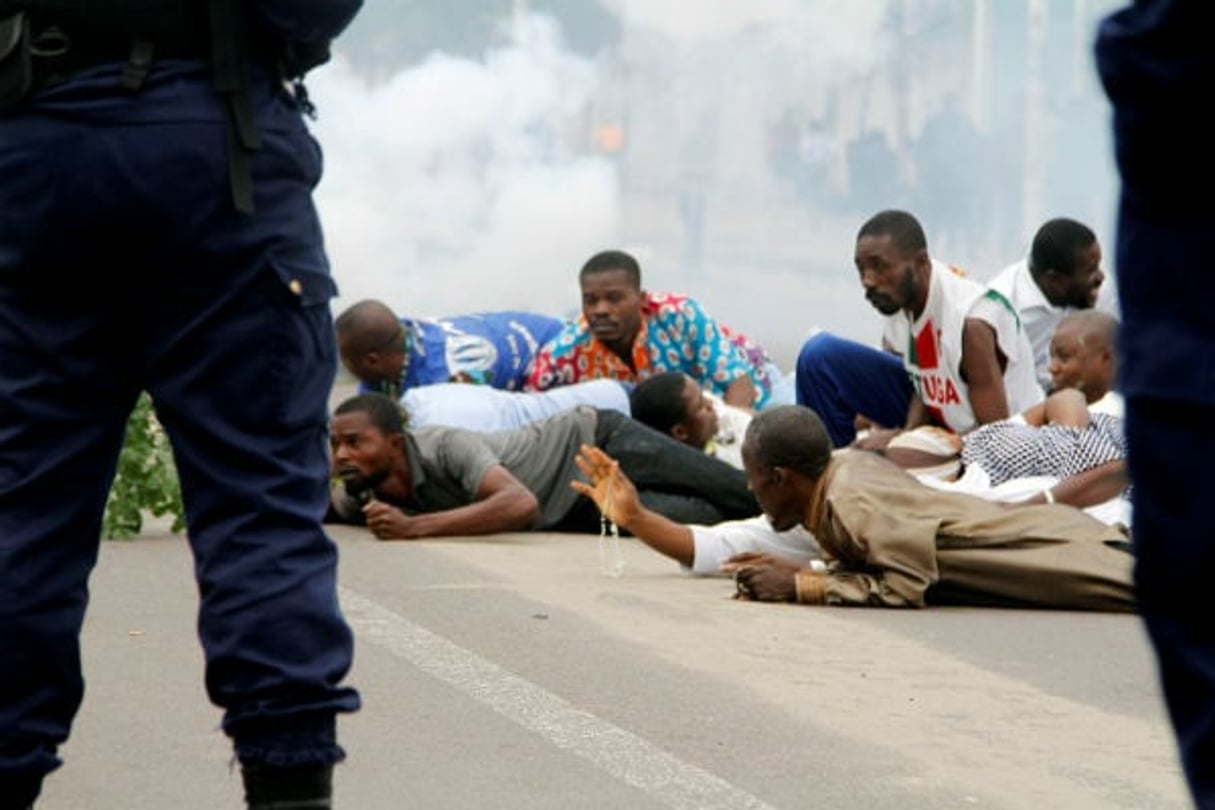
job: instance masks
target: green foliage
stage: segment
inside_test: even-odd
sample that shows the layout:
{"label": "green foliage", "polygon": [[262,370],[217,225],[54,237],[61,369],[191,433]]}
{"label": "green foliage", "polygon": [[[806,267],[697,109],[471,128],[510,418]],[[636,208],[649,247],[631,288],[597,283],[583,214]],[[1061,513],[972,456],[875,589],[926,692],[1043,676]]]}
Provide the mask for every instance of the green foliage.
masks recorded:
{"label": "green foliage", "polygon": [[119,460],[116,475],[107,502],[103,522],[103,536],[109,539],[129,539],[138,535],[142,528],[144,511],[158,517],[171,514],[173,518],[172,531],[179,532],[185,528],[184,508],[170,444],[166,435],[156,418],[150,397],[143,392],[129,418],[125,441]]}

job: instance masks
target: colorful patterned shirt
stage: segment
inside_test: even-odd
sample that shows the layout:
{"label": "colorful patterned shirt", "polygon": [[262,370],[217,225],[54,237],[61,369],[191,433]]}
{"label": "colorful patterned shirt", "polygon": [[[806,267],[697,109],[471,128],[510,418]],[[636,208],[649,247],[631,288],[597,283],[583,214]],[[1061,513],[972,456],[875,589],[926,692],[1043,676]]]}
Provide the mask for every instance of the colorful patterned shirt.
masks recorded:
{"label": "colorful patterned shirt", "polygon": [[633,369],[592,334],[584,316],[566,325],[559,334],[536,354],[525,387],[530,390],[541,390],[588,380],[606,378],[627,382],[636,382],[665,371],[683,371],[713,393],[723,395],[729,385],[743,375],[750,378],[759,394],[754,406],[761,407],[770,395],[771,383],[766,368],[768,360],[764,350],[745,337],[717,323],[694,299],[679,294],[646,292],[643,297],[641,326],[632,348]]}

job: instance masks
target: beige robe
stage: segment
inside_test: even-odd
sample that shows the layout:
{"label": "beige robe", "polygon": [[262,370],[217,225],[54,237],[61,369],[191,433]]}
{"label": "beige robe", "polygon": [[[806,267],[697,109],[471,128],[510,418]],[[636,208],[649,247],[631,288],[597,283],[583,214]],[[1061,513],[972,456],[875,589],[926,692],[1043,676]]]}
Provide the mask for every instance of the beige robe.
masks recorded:
{"label": "beige robe", "polygon": [[1127,539],[1118,531],[1067,505],[1005,507],[976,497],[933,490],[883,458],[866,451],[837,452],[815,490],[806,525],[819,542],[830,569],[825,602],[835,605],[921,606],[927,601],[980,604],[1001,604],[1080,610],[1133,611],[1132,555],[1106,544]]}

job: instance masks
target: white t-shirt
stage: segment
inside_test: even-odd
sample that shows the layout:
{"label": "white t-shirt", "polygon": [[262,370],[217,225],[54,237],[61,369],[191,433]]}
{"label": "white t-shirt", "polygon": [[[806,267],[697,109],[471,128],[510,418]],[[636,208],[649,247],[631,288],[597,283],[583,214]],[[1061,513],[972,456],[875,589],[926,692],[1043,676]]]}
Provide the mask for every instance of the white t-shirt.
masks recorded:
{"label": "white t-shirt", "polygon": [[825,570],[818,545],[811,533],[800,524],[784,532],[777,532],[766,516],[761,515],[748,519],[722,522],[711,526],[696,525],[690,526],[695,546],[693,565],[685,570],[697,575],[720,575],[719,567],[731,556],[746,552],[770,553],[818,570]]}
{"label": "white t-shirt", "polygon": [[[988,287],[1001,293],[1013,306],[1020,316],[1022,326],[1029,338],[1033,351],[1035,369],[1039,384],[1045,391],[1049,391],[1052,385],[1049,370],[1050,358],[1049,354],[1050,342],[1059,323],[1073,308],[1052,305],[1033,279],[1028,267],[1028,259],[1024,258],[999,272],[988,282]],[[1103,283],[1095,308],[1119,317],[1119,307],[1112,279],[1107,278]]]}
{"label": "white t-shirt", "polygon": [[[1052,476],[1032,476],[1011,479],[993,487],[985,470],[980,465],[969,465],[955,482],[917,476],[921,482],[930,487],[944,491],[973,495],[991,501],[1009,503],[1014,503],[1027,500],[1058,484],[1060,479]],[[1089,515],[1109,525],[1123,525],[1128,527],[1132,525],[1130,500],[1119,496],[1083,509]]]}
{"label": "white t-shirt", "polygon": [[502,390],[486,385],[459,383],[439,383],[408,388],[400,399],[408,414],[408,426],[412,431],[434,426],[455,427],[481,432],[511,430],[581,405],[617,411],[629,416],[630,410],[627,392],[619,382],[605,379],[583,382],[539,392],[523,392]]}
{"label": "white t-shirt", "polygon": [[1051,304],[1034,281],[1028,267],[1027,259],[1023,259],[1005,268],[990,280],[988,287],[1002,294],[1012,305],[1018,313],[1032,348],[1037,379],[1044,390],[1050,390],[1051,384],[1049,369],[1049,348],[1055,329],[1070,309]]}
{"label": "white t-shirt", "polygon": [[1088,405],[1088,410],[1093,413],[1103,413],[1120,418],[1125,418],[1125,407],[1124,400],[1121,394],[1114,390],[1110,390],[1100,399]]}
{"label": "white t-shirt", "polygon": [[747,427],[753,418],[751,413],[744,409],[725,403],[720,396],[706,391],[705,395],[710,401],[718,417],[718,430],[707,449],[710,454],[738,469],[742,469],[741,448]]}

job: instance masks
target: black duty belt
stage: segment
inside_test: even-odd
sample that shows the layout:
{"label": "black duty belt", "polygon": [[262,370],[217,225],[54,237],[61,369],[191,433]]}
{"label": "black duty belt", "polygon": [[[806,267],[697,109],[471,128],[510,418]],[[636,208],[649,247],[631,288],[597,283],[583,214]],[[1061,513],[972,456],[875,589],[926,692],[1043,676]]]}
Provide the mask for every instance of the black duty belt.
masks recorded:
{"label": "black duty belt", "polygon": [[44,9],[36,6],[28,12],[31,63],[35,87],[45,86],[67,78],[74,73],[100,64],[126,63],[122,84],[127,90],[136,91],[142,86],[153,61],[168,59],[211,60],[213,47],[207,3],[166,2],[141,6],[125,13],[110,10],[103,13],[69,8]]}
{"label": "black duty belt", "polygon": [[0,110],[9,109],[33,92],[98,64],[124,64],[120,85],[131,93],[140,91],[155,61],[178,59],[205,61],[211,66],[216,90],[226,110],[230,184],[235,208],[250,215],[254,209],[250,156],[261,146],[252,108],[249,66],[251,59],[276,65],[282,57],[281,47],[255,35],[245,0],[14,0],[7,5],[0,0],[0,11],[11,6],[15,12],[0,20]]}

